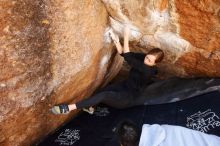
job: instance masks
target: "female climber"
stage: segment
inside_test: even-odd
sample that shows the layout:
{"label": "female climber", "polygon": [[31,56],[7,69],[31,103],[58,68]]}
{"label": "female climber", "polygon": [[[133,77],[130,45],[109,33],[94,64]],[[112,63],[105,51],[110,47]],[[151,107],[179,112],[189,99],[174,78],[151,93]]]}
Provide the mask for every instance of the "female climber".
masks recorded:
{"label": "female climber", "polygon": [[128,78],[124,81],[115,84],[109,85],[93,96],[73,104],[62,104],[52,107],[51,111],[55,114],[65,114],[73,110],[79,109],[83,109],[92,114],[94,110],[92,106],[102,103],[117,108],[125,108],[137,105],[138,101],[138,97],[143,89],[153,82],[152,78],[156,75],[157,71],[156,64],[162,61],[163,57],[164,57],[164,53],[161,49],[157,48],[150,50],[147,54],[130,52],[129,45],[129,41],[130,29],[127,25],[124,30],[124,47],[121,46],[118,36],[112,32],[110,32],[110,36],[116,46],[117,51],[125,60],[131,67]]}

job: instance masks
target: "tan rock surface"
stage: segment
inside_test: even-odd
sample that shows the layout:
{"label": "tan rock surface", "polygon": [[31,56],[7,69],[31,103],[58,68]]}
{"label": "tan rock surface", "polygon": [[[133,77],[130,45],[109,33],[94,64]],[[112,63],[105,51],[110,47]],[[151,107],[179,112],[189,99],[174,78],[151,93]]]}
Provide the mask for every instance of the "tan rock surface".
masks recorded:
{"label": "tan rock surface", "polygon": [[220,60],[220,11],[220,2],[217,0],[195,0],[193,1],[187,0],[113,0],[102,0],[105,4],[107,10],[111,16],[111,25],[118,34],[122,36],[123,29],[124,25],[129,25],[132,30],[133,50],[137,50],[145,52],[153,47],[158,47],[162,49],[166,52],[166,59],[162,65],[161,63],[161,72],[168,74],[188,77],[197,76],[220,76],[219,66]]}
{"label": "tan rock surface", "polygon": [[119,70],[122,63],[122,58],[116,55],[116,50],[110,45],[104,42],[104,33],[108,23],[108,16],[105,8],[101,1],[94,1],[90,0],[77,2],[73,1],[56,0],[50,1],[20,0],[14,1],[4,0],[0,2],[0,98],[0,145],[12,146],[21,145],[26,146],[32,144],[56,128],[71,117],[74,113],[69,116],[55,116],[50,114],[49,109],[52,105],[65,102],[72,102],[77,101],[90,95],[95,89],[108,82]]}

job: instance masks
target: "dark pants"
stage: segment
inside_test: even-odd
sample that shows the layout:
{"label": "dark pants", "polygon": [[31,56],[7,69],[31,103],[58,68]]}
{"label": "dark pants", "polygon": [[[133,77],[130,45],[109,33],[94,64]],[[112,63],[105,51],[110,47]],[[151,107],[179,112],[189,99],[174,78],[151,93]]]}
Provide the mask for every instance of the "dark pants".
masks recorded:
{"label": "dark pants", "polygon": [[96,105],[100,103],[103,103],[107,105],[111,106],[115,108],[126,108],[139,105],[149,105],[169,103],[175,102],[189,98],[216,90],[220,90],[220,78],[204,78],[188,79],[176,78],[172,78],[167,80],[156,82],[152,84],[145,88],[137,90],[132,89],[126,86],[125,81],[117,84],[110,85],[105,88],[93,96],[79,102],[75,104],[79,109]]}
{"label": "dark pants", "polygon": [[119,82],[121,83],[114,84],[107,86],[103,89],[95,93],[95,95],[83,100],[76,103],[76,107],[79,109],[80,109],[96,105],[100,103],[103,103],[112,107],[117,108],[126,108],[132,106],[133,106],[133,102],[135,97],[139,95],[138,94],[139,92],[137,90],[131,89],[128,87],[127,87],[125,82]]}

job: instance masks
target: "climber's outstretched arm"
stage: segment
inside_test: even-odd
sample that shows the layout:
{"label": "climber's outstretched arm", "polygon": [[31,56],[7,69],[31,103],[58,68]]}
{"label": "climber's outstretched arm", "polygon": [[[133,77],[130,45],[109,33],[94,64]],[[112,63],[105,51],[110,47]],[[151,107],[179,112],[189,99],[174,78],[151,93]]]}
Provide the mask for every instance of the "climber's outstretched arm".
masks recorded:
{"label": "climber's outstretched arm", "polygon": [[116,46],[117,50],[119,54],[126,53],[130,52],[129,43],[130,28],[127,26],[125,26],[124,31],[124,47],[122,47],[121,42],[120,44],[119,37],[112,31],[110,31],[110,35],[113,41]]}
{"label": "climber's outstretched arm", "polygon": [[110,36],[112,39],[114,43],[119,54],[122,54],[123,52],[123,48],[119,40],[119,37],[112,31],[110,31]]}
{"label": "climber's outstretched arm", "polygon": [[122,54],[123,53],[123,49],[121,45],[120,41],[116,42],[114,40],[114,43],[119,54]]}
{"label": "climber's outstretched arm", "polygon": [[123,53],[126,53],[130,52],[129,43],[129,42],[130,28],[127,26],[125,26],[124,31],[124,46]]}

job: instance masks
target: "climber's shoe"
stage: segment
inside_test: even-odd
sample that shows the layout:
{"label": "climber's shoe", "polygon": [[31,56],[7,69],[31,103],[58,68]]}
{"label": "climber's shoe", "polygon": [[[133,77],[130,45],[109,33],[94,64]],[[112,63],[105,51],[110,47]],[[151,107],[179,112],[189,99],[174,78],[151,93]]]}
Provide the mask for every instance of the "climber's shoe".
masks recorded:
{"label": "climber's shoe", "polygon": [[93,107],[89,107],[87,110],[87,108],[83,108],[83,111],[88,112],[86,113],[93,114],[94,112],[94,108]]}
{"label": "climber's shoe", "polygon": [[67,104],[59,104],[61,105],[57,105],[51,108],[50,111],[54,114],[65,114],[69,113],[69,108]]}

